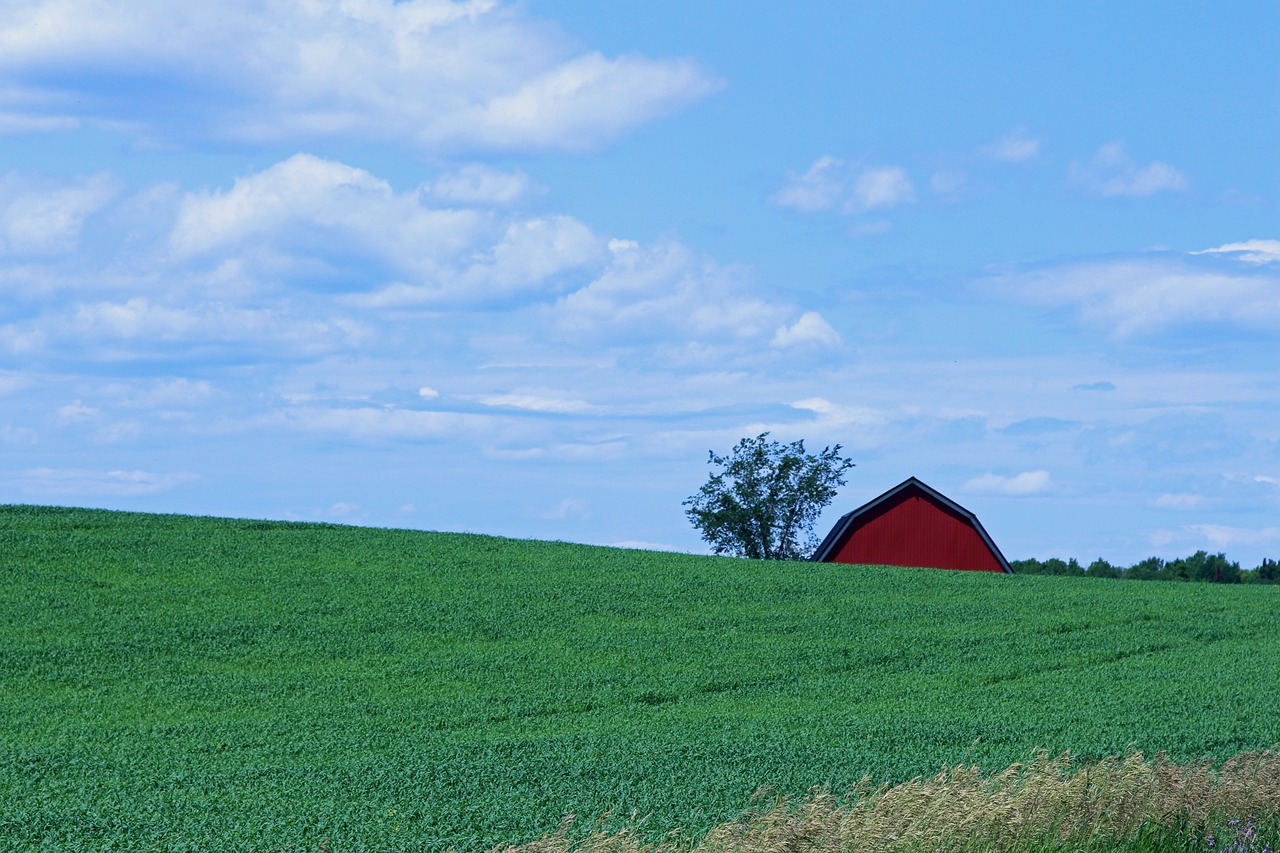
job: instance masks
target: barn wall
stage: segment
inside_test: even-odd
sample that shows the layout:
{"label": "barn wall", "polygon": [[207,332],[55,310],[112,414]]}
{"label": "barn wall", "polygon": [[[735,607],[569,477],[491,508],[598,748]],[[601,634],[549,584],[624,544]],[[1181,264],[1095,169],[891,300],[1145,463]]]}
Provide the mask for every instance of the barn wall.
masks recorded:
{"label": "barn wall", "polygon": [[1003,572],[1002,567],[977,531],[966,519],[913,490],[908,490],[857,519],[858,525],[835,555],[834,562],[915,566],[948,569]]}

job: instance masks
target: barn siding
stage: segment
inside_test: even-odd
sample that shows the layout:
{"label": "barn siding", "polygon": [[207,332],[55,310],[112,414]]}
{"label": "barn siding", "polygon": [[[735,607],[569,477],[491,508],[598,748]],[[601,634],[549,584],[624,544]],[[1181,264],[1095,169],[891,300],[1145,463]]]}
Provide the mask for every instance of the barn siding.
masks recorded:
{"label": "barn siding", "polygon": [[949,569],[1000,572],[1004,570],[978,532],[964,517],[932,501],[916,490],[908,489],[859,518],[859,525],[838,550],[832,561],[843,563],[915,566]]}

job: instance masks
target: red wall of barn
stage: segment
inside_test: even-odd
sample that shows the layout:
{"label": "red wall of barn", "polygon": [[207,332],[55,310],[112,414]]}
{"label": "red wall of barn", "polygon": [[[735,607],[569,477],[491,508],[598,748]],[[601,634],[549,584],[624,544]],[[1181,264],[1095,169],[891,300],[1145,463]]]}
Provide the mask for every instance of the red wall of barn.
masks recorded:
{"label": "red wall of barn", "polygon": [[837,552],[833,562],[856,564],[875,564],[1002,572],[1002,568],[975,528],[964,519],[920,494],[909,490],[855,520],[857,526]]}

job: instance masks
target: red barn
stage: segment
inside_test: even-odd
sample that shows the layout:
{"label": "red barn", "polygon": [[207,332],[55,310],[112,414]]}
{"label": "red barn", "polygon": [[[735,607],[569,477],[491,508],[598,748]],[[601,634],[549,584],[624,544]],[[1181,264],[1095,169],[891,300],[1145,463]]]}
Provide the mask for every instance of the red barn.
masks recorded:
{"label": "red barn", "polygon": [[853,564],[873,564],[1012,573],[1010,565],[972,513],[917,479],[913,477],[861,507],[841,517],[813,555],[813,561]]}

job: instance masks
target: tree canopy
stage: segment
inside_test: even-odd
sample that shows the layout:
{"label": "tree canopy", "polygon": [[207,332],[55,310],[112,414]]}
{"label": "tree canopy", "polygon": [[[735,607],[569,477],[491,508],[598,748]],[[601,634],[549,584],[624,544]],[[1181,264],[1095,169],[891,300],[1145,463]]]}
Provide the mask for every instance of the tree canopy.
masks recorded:
{"label": "tree canopy", "polygon": [[727,457],[710,450],[708,464],[719,467],[695,495],[683,502],[688,517],[717,554],[776,560],[808,558],[818,543],[812,528],[823,508],[834,498],[837,488],[845,484],[844,473],[855,464],[840,456],[841,445],[828,446],[816,455],[806,453],[803,440],[786,444],[768,439],[768,431],[753,438],[742,438]]}

